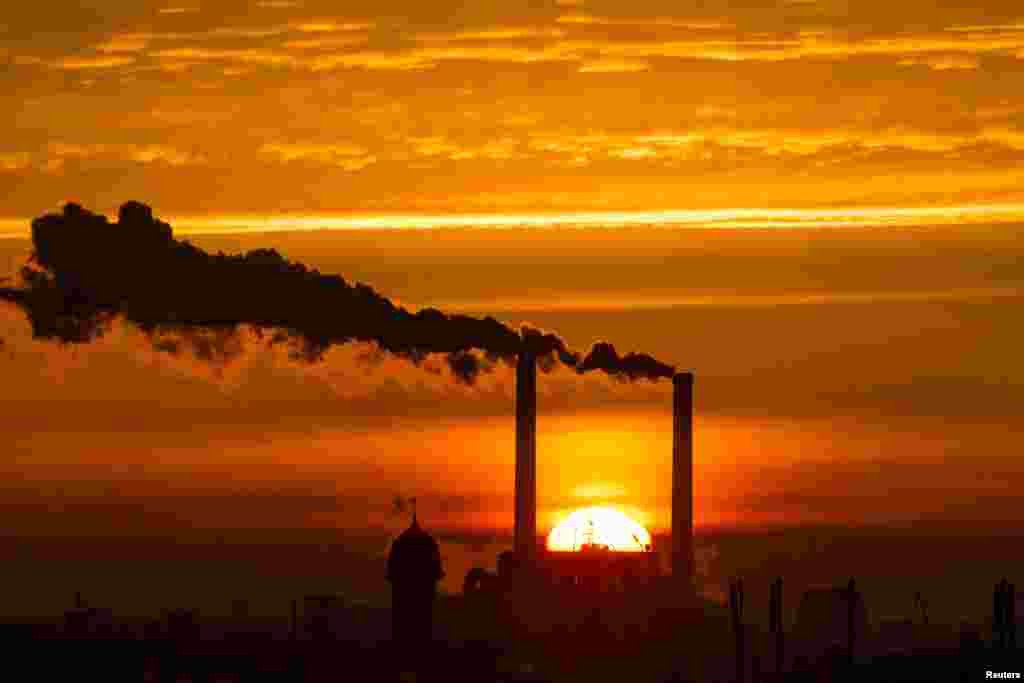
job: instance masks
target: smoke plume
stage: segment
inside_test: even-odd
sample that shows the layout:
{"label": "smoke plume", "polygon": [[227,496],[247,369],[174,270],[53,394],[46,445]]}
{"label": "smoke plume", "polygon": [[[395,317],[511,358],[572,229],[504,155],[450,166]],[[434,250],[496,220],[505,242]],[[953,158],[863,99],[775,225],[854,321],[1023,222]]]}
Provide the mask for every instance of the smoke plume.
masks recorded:
{"label": "smoke plume", "polygon": [[599,370],[626,380],[670,378],[674,369],[645,354],[619,355],[611,344],[600,342],[585,356],[571,350],[559,336],[526,326],[517,331],[491,317],[480,319],[427,308],[414,313],[396,305],[371,288],[288,261],[274,249],[257,249],[241,255],[209,254],[186,241],[175,240],[170,225],[155,218],[150,207],[135,201],[122,205],[116,224],[69,202],[60,214],[47,214],[32,221],[33,254],[21,272],[22,288],[0,288],[0,298],[13,302],[27,313],[35,337],[71,344],[87,343],[106,333],[116,316],[122,316],[148,334],[157,350],[178,354],[186,347],[202,360],[227,360],[242,352],[237,332],[240,325],[250,325],[260,333],[273,330],[267,344],[289,343],[296,358],[317,363],[328,347],[353,341],[374,342],[383,350],[420,364],[431,354],[446,354],[448,366],[460,380],[469,384],[499,362],[513,363],[519,352],[531,351],[548,370],[559,362],[579,372]]}

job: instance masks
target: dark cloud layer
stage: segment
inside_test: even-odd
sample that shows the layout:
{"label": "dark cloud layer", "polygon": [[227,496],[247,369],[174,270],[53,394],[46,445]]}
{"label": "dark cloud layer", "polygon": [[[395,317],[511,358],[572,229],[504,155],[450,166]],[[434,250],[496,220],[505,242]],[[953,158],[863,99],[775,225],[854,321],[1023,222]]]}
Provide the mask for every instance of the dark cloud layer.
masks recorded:
{"label": "dark cloud layer", "polygon": [[468,383],[499,361],[511,362],[523,350],[542,358],[541,368],[550,368],[556,360],[580,372],[599,370],[627,380],[669,378],[675,370],[645,354],[629,353],[621,357],[612,345],[601,341],[585,356],[570,349],[559,336],[526,326],[517,331],[494,319],[446,314],[430,307],[412,314],[364,284],[350,284],[338,275],[326,275],[283,257],[274,249],[256,249],[241,255],[209,254],[186,241],[175,241],[170,225],[155,218],[149,207],[135,201],[122,205],[116,224],[75,204],[66,204],[62,214],[48,214],[32,221],[33,256],[22,270],[23,289],[0,289],[0,297],[15,303],[28,314],[34,337],[75,344],[86,343],[104,334],[116,316],[122,316],[150,335],[156,349],[174,354],[187,347],[201,361],[228,362],[244,350],[238,336],[239,325],[250,325],[259,332],[274,330],[266,344],[290,343],[294,356],[312,363],[320,360],[328,347],[353,341],[374,342],[381,348],[419,364],[430,354],[447,354],[448,366],[459,379]]}

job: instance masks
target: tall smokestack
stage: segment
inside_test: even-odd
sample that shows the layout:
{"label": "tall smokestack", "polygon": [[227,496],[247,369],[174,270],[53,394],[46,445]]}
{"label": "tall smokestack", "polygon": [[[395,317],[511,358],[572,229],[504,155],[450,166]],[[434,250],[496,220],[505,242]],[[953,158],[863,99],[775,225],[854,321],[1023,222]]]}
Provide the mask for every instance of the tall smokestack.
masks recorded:
{"label": "tall smokestack", "polygon": [[693,588],[694,566],[693,541],[693,383],[694,377],[692,373],[680,373],[673,376],[673,456],[672,479],[672,552],[673,582],[679,587],[688,591]]}
{"label": "tall smokestack", "polygon": [[523,350],[518,356],[516,390],[516,449],[514,549],[521,566],[527,567],[533,564],[536,547],[536,360],[532,353]]}

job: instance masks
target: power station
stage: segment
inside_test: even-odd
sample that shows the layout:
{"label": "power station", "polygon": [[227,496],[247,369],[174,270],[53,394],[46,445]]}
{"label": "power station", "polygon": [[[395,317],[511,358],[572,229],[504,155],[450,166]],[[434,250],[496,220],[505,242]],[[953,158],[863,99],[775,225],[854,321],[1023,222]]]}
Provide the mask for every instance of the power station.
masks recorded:
{"label": "power station", "polygon": [[[526,350],[519,355],[516,376],[516,436],[514,549],[512,558],[506,557],[499,562],[499,574],[504,573],[501,566],[513,564],[518,571],[547,575],[552,578],[582,580],[611,575],[650,576],[660,572],[655,550],[649,546],[642,552],[617,552],[613,549],[584,546],[583,550],[553,551],[547,549],[537,534],[536,424],[537,420],[536,357]],[[673,427],[671,545],[671,583],[674,594],[685,595],[692,593],[694,574],[693,527],[693,373],[680,373],[673,376]]]}
{"label": "power station", "polygon": [[[462,591],[470,604],[486,610],[496,609],[526,630],[581,627],[593,607],[615,605],[616,596],[629,595],[628,604],[617,612],[615,623],[641,625],[656,617],[655,613],[669,615],[673,607],[688,607],[695,597],[693,538],[693,373],[673,375],[673,428],[670,575],[662,574],[658,552],[647,543],[640,552],[617,550],[585,536],[568,551],[549,550],[537,531],[537,364],[535,355],[524,349],[518,356],[516,374],[516,440],[513,549],[499,554],[497,574],[477,566],[467,573]],[[393,545],[388,566],[396,607],[404,605],[410,615],[393,612],[398,622],[424,624],[419,630],[421,641],[429,630],[429,608],[441,570],[437,543],[419,528],[416,521]],[[419,598],[402,598],[408,593]],[[415,549],[409,539],[418,540]]]}

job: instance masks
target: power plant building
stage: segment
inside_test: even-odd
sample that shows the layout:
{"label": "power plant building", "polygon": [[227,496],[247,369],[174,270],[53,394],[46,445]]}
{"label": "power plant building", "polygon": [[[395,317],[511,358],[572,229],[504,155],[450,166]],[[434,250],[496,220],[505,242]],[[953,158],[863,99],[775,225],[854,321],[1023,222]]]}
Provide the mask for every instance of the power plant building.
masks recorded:
{"label": "power plant building", "polygon": [[[640,552],[618,552],[613,549],[589,544],[573,551],[549,551],[537,534],[536,428],[537,414],[536,385],[536,360],[532,353],[522,352],[518,359],[516,389],[516,439],[514,561],[510,564],[517,571],[547,577],[562,585],[592,585],[599,577],[618,576],[642,580],[661,574],[657,556],[650,547]],[[672,530],[671,543],[672,587],[679,595],[692,594],[694,571],[693,538],[693,373],[680,373],[673,377]],[[509,566],[512,558],[505,557],[505,564]]]}

